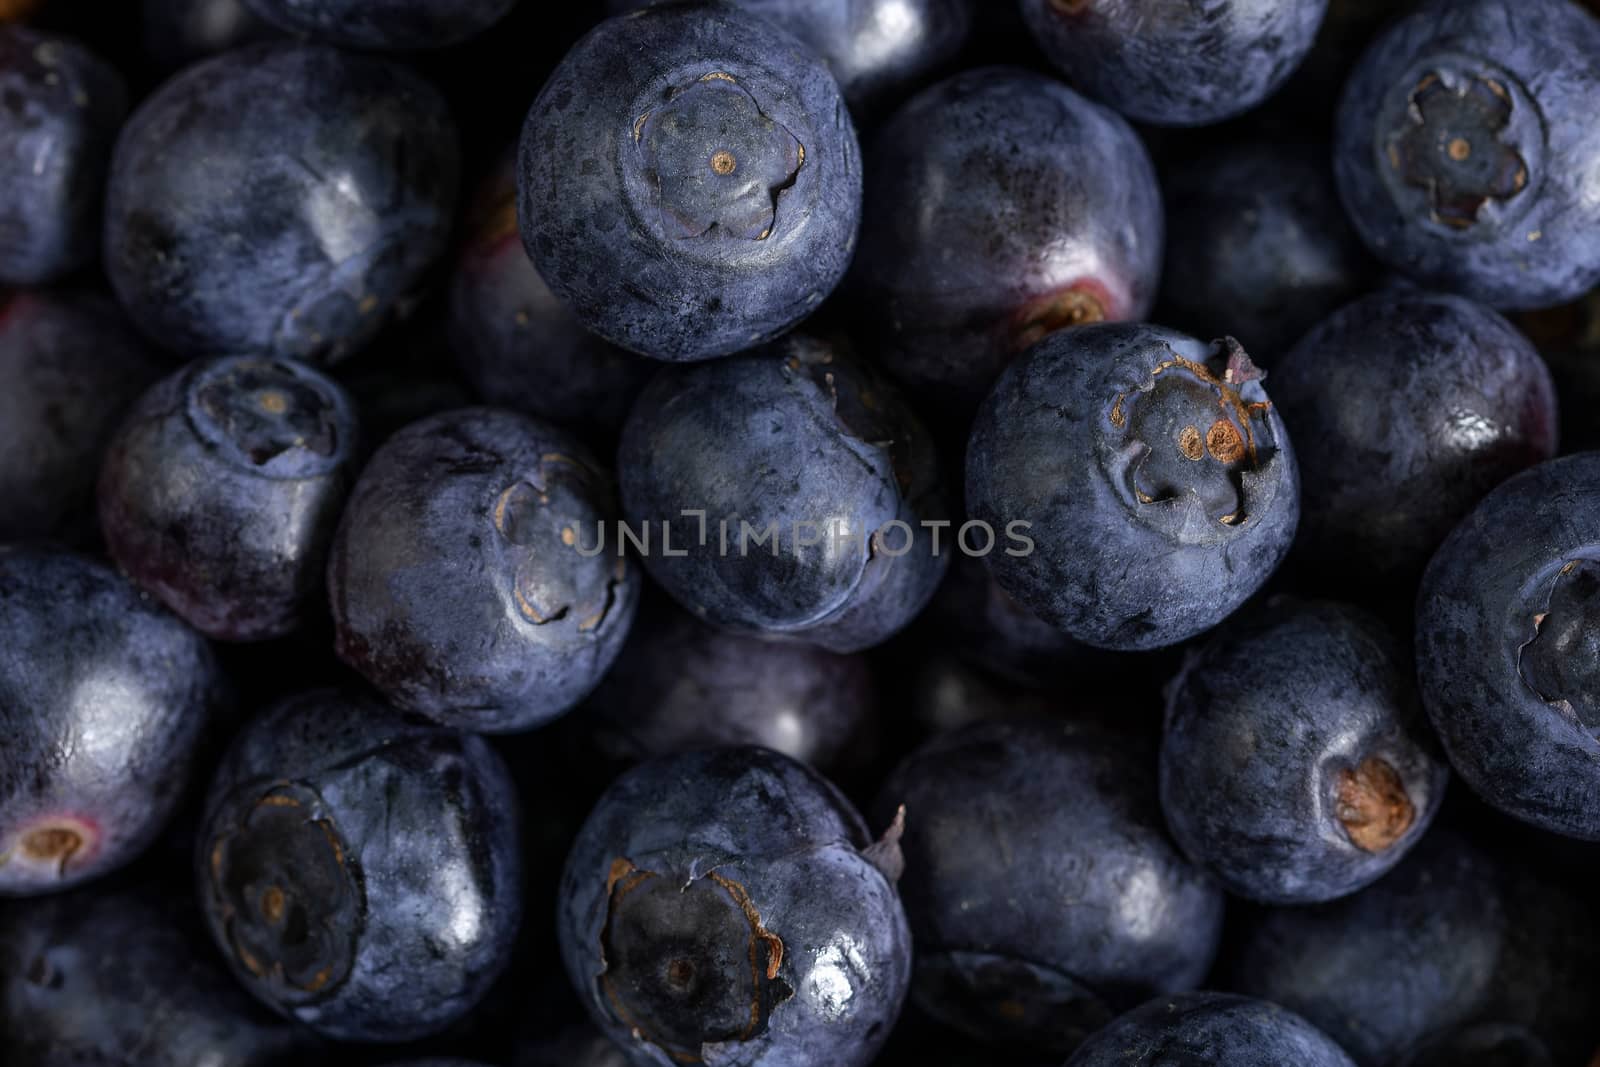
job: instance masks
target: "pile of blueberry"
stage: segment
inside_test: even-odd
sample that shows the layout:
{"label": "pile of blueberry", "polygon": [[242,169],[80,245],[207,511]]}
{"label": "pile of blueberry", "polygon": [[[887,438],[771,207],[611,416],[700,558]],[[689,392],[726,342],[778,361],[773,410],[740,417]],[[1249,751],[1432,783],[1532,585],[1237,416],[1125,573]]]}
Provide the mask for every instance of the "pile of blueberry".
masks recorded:
{"label": "pile of blueberry", "polygon": [[0,0],[0,1064],[40,1067],[1591,1067],[1600,1062],[1600,210],[1600,1],[1547,0]]}

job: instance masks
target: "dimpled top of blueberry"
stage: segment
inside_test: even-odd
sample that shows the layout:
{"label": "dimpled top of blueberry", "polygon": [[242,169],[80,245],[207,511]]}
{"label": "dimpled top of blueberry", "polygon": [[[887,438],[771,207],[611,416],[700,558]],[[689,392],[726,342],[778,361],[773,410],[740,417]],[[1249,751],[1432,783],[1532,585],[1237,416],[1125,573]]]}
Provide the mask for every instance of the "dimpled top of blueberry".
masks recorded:
{"label": "dimpled top of blueberry", "polygon": [[1265,416],[1270,407],[1257,381],[1263,376],[1231,337],[1217,343],[1218,357],[1207,364],[1171,352],[1151,369],[1148,380],[1130,392],[1116,394],[1110,411],[1112,464],[1116,479],[1142,521],[1166,524],[1191,522],[1187,509],[1196,508],[1209,523],[1235,527],[1246,519],[1247,493],[1240,475],[1260,468],[1274,449],[1273,429]]}
{"label": "dimpled top of blueberry", "polygon": [[1476,224],[1480,212],[1491,203],[1505,204],[1526,190],[1530,178],[1525,140],[1542,136],[1537,114],[1519,85],[1514,94],[1509,80],[1489,73],[1460,71],[1444,64],[1425,73],[1406,97],[1404,107],[1389,113],[1386,152],[1391,168],[1408,185],[1424,190],[1433,221],[1462,230]]}
{"label": "dimpled top of blueberry", "polygon": [[636,165],[652,189],[662,226],[667,235],[681,239],[708,237],[736,240],[764,240],[772,233],[780,194],[789,187],[804,161],[805,148],[790,130],[763,113],[757,101],[732,75],[717,70],[672,91],[665,103],[641,116],[635,125]]}
{"label": "dimpled top of blueberry", "polygon": [[1535,633],[1517,652],[1522,681],[1542,699],[1579,723],[1600,738],[1600,560],[1578,559],[1566,563],[1549,586],[1544,605],[1530,620]]}
{"label": "dimpled top of blueberry", "polygon": [[197,435],[234,463],[267,477],[310,478],[326,472],[336,463],[351,426],[351,412],[313,374],[289,361],[239,358],[216,362],[198,375],[188,390],[189,419]]}

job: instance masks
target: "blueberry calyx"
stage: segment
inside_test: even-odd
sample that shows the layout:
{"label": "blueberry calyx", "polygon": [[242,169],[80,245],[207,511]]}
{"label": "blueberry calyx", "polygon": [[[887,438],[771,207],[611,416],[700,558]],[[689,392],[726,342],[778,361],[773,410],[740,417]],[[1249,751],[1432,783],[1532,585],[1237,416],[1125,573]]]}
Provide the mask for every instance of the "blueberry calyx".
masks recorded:
{"label": "blueberry calyx", "polygon": [[205,867],[233,958],[252,976],[273,986],[277,1001],[300,1004],[331,994],[349,977],[366,908],[364,885],[347,849],[316,793],[301,784],[278,783],[242,808],[235,824],[217,834]]}
{"label": "blueberry calyx", "polygon": [[1533,616],[1534,636],[1518,648],[1518,667],[1523,683],[1545,702],[1592,732],[1600,725],[1600,694],[1595,693],[1594,670],[1600,651],[1600,628],[1595,625],[1595,610],[1600,607],[1600,562],[1583,559],[1566,561],[1553,581],[1544,609]]}
{"label": "blueberry calyx", "polygon": [[793,995],[793,988],[779,977],[785,953],[783,939],[765,927],[744,886],[714,869],[695,875],[681,885],[655,871],[640,870],[627,858],[616,858],[607,873],[607,916],[599,938],[603,968],[598,980],[608,1005],[639,1039],[655,1045],[679,1062],[701,1062],[703,1046],[727,1042],[746,1042],[765,1032],[773,1008]]}
{"label": "blueberry calyx", "polygon": [[1501,80],[1482,74],[1453,76],[1438,70],[1427,72],[1409,94],[1403,125],[1391,134],[1385,150],[1391,167],[1406,183],[1427,191],[1433,221],[1455,229],[1468,229],[1477,223],[1482,209],[1491,201],[1506,202],[1520,194],[1529,184],[1529,165],[1523,153],[1507,139],[1515,107],[1511,92]]}
{"label": "blueberry calyx", "polygon": [[195,378],[190,390],[189,417],[197,435],[247,469],[260,469],[293,452],[293,460],[282,464],[284,474],[291,477],[314,477],[333,464],[339,448],[339,406],[308,376],[284,361],[241,358],[217,362]]}
{"label": "blueberry calyx", "polygon": [[1415,822],[1416,811],[1399,774],[1388,762],[1377,756],[1369,756],[1354,767],[1341,770],[1337,778],[1335,814],[1353,845],[1369,854],[1383,852],[1398,842]]}
{"label": "blueberry calyx", "polygon": [[[1116,395],[1107,418],[1127,441],[1120,448],[1129,459],[1123,477],[1125,494],[1142,506],[1196,501],[1208,519],[1225,526],[1239,526],[1247,520],[1242,473],[1259,469],[1265,457],[1256,424],[1264,422],[1271,405],[1253,384],[1265,377],[1232,337],[1215,341],[1217,353],[1212,362],[1223,361],[1221,374],[1205,364],[1180,356],[1168,346],[1163,346],[1170,357],[1157,364],[1137,389]],[[1259,399],[1243,395],[1248,387]]]}
{"label": "blueberry calyx", "polygon": [[503,490],[493,508],[493,526],[506,543],[521,551],[522,558],[516,567],[512,595],[520,614],[536,627],[574,617],[578,632],[596,631],[604,622],[617,600],[617,586],[626,580],[627,562],[621,555],[609,563],[598,555],[571,568],[553,568],[538,556],[536,548],[558,542],[575,552],[582,536],[580,516],[592,494],[593,473],[581,461],[555,452],[541,456],[538,471]]}
{"label": "blueberry calyx", "polygon": [[734,239],[764,241],[774,233],[780,197],[794,184],[806,158],[805,147],[788,128],[768,116],[732,74],[714,70],[670,91],[664,104],[639,116],[634,122],[634,143],[665,232],[676,239],[704,238],[714,230]]}
{"label": "blueberry calyx", "polygon": [[906,805],[900,804],[891,823],[882,836],[863,851],[863,857],[892,884],[897,883],[904,873],[906,862],[901,845],[906,823]]}
{"label": "blueberry calyx", "polygon": [[1026,350],[1050,334],[1069,327],[1105,321],[1109,318],[1110,298],[1103,288],[1093,282],[1084,280],[1046,293],[1026,303],[1014,318],[1015,325],[1012,330],[1012,348],[1016,353]]}
{"label": "blueberry calyx", "polygon": [[1076,16],[1086,13],[1094,0],[1050,0],[1050,7],[1056,14],[1064,16]]}

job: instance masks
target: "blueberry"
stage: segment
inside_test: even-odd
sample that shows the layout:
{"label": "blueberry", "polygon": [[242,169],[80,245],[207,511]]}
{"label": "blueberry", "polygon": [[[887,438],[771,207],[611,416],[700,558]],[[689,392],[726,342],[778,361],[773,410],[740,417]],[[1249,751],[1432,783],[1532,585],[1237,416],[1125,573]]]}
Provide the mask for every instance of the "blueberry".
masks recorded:
{"label": "blueberry", "polygon": [[1314,328],[1273,370],[1273,396],[1300,447],[1301,521],[1296,549],[1306,563],[1343,582],[1401,585],[1408,595],[1435,547],[1484,494],[1513,473],[1555,454],[1557,411],[1549,372],[1528,340],[1495,312],[1460,297],[1399,289],[1377,293],[1344,307]]}
{"label": "blueberry", "polygon": [[222,705],[220,673],[205,641],[168,612],[146,601],[131,584],[100,563],[59,551],[10,547],[0,552],[0,719],[0,896],[50,892],[86,882],[127,864],[154,840],[173,812],[187,784],[202,734]]}
{"label": "blueberry", "polygon": [[1156,994],[1193,988],[1208,972],[1221,930],[1223,898],[1218,888],[1179,854],[1162,827],[1151,765],[1117,737],[1081,722],[984,723],[937,737],[900,764],[879,793],[875,814],[884,819],[902,804],[906,812],[902,892],[917,951],[913,996],[928,1014],[992,1044],[1022,1045],[1064,1056],[1116,1014]]}
{"label": "blueberry", "polygon": [[33,285],[55,280],[91,262],[96,254],[104,187],[114,141],[129,107],[127,85],[115,69],[72,39],[19,27],[0,26],[0,145],[0,255],[0,284]]}
{"label": "blueberry", "polygon": [[1265,365],[1275,369],[1281,355],[1312,326],[1368,288],[1372,271],[1365,248],[1343,214],[1324,146],[1297,142],[1250,141],[1231,149],[1182,159],[1166,181],[1168,238],[1159,318],[1204,337],[1231,332]]}
{"label": "blueberry", "polygon": [[1600,607],[1600,563],[1596,563],[1600,453],[1586,452],[1548,461],[1511,478],[1489,493],[1440,546],[1424,575],[1415,610],[1418,672],[1424,703],[1456,771],[1479,796],[1501,811],[1556,833],[1600,841],[1600,740],[1600,694],[1593,613]]}
{"label": "blueberry", "polygon": [[259,640],[286,635],[319,607],[328,547],[355,472],[356,424],[348,397],[335,382],[304,366],[285,360],[235,357],[192,363],[155,386],[137,402],[107,452],[100,478],[100,518],[109,552],[124,571],[202,633],[225,640]]}
{"label": "blueberry", "polygon": [[759,1067],[805,1064],[860,1067],[871,1062],[899,1012],[909,977],[912,947],[894,882],[897,854],[893,831],[873,846],[861,819],[832,785],[795,761],[761,748],[727,748],[662,758],[625,773],[603,796],[578,835],[563,875],[559,924],[562,956],[569,977],[597,1025],[627,1050],[630,1063],[666,1066],[691,1060]]}
{"label": "blueberry", "polygon": [[[883,641],[911,621],[931,596],[955,547],[953,527],[937,531],[922,522],[944,522],[946,511],[931,444],[920,422],[878,376],[836,344],[798,334],[755,354],[662,372],[641,395],[624,428],[618,463],[624,510],[630,530],[659,536],[645,551],[645,566],[676,600],[713,625],[738,632],[796,637],[839,652],[857,651]],[[938,552],[933,551],[934,532],[944,533]]]}
{"label": "blueberry", "polygon": [[1171,831],[1185,851],[1239,896],[1271,903],[1306,903],[1332,899],[1360,889],[1390,870],[1423,835],[1441,801],[1449,771],[1424,721],[1406,648],[1379,620],[1360,609],[1335,603],[1277,598],[1233,620],[1190,659],[1169,688],[1160,764],[1162,805]]}
{"label": "blueberry", "polygon": [[1219,122],[1257,106],[1280,88],[1311,50],[1329,0],[1021,0],[1028,27],[1050,60],[1083,90],[1132,118],[1157,125],[1194,126]]}
{"label": "blueberry", "polygon": [[1068,1061],[1067,1067],[1287,1067],[1355,1067],[1346,1053],[1330,1039],[1300,1017],[1269,1002],[1225,994],[1201,992],[1153,1000],[1126,1015],[1097,1034]]}
{"label": "blueberry", "polygon": [[861,250],[851,282],[864,314],[880,335],[884,362],[895,374],[964,408],[973,406],[1012,357],[1055,329],[1085,322],[1142,318],[1149,310],[1159,278],[1164,221],[1154,171],[1138,136],[1120,117],[1044,75],[1012,68],[992,67],[962,73],[924,91],[898,110],[872,142]]}
{"label": "blueberry", "polygon": [[529,417],[485,407],[434,415],[395,434],[373,456],[351,495],[331,549],[328,578],[339,655],[399,706],[455,727],[495,732],[527,729],[554,718],[584,698],[614,660],[630,627],[641,582],[637,570],[613,548],[600,552],[598,528],[613,522],[611,481],[575,439]]}
{"label": "blueberry", "polygon": [[1494,859],[1468,839],[1441,828],[1427,834],[1390,874],[1355,895],[1317,906],[1265,909],[1242,922],[1226,985],[1234,991],[1268,999],[1302,1015],[1337,1040],[1361,1064],[1389,1065],[1426,1038],[1465,1022],[1488,1006],[1492,979],[1519,917],[1507,914]]}
{"label": "blueberry", "polygon": [[472,1007],[507,964],[521,917],[521,860],[517,795],[506,766],[483,739],[402,717],[369,698],[326,690],[291,697],[260,714],[237,737],[213,779],[196,851],[200,905],[213,938],[238,980],[263,1003],[333,1039],[401,1042],[438,1031]]}
{"label": "blueberry", "polygon": [[798,41],[771,23],[724,4],[697,2],[654,8],[604,22],[569,52],[536,99],[522,134],[518,172],[520,229],[532,260],[550,287],[588,327],[618,345],[662,360],[697,360],[734,353],[771,339],[811,314],[841,278],[854,248],[860,213],[861,166],[853,125],[827,68]]}
{"label": "blueberry", "polygon": [[223,54],[180,73],[144,102],[124,129],[113,162],[107,202],[105,266],[120,299],[141,328],[164,347],[191,356],[229,353],[330,361],[343,357],[370,339],[444,246],[455,205],[459,164],[455,131],[444,102],[427,83],[401,66],[320,46],[264,44]]}
{"label": "blueberry", "polygon": [[707,746],[757,744],[808,763],[828,774],[863,763],[875,723],[875,696],[871,672],[863,657],[841,655],[803,644],[769,641],[720,633],[667,603],[656,603],[635,625],[616,665],[595,691],[586,719],[603,751],[633,761]]}
{"label": "blueberry", "polygon": [[478,212],[455,266],[450,295],[450,334],[456,361],[480,398],[488,403],[524,411],[589,436],[615,436],[631,404],[657,365],[606,343],[588,331],[544,283],[524,249],[517,226],[513,167],[508,163],[495,171],[478,199]]}
{"label": "blueberry", "polygon": [[428,49],[453,44],[485,31],[511,11],[517,0],[394,0],[244,0],[248,7],[258,16],[289,32],[352,48],[407,50]]}
{"label": "blueberry", "polygon": [[1260,383],[1261,374],[1231,337],[1209,344],[1160,327],[1101,323],[1052,334],[1011,365],[982,406],[969,443],[966,478],[968,513],[996,529],[1016,529],[1021,539],[983,557],[1002,588],[1035,613],[1081,642],[1113,649],[1146,649],[1176,643],[1218,624],[1263,584],[1291,545],[1298,514],[1298,477],[1287,434]]}
{"label": "blueberry", "polygon": [[1453,291],[1502,308],[1540,307],[1573,299],[1600,283],[1600,244],[1591,235],[1600,221],[1600,199],[1593,195],[1592,175],[1600,165],[1600,140],[1593,136],[1593,115],[1600,92],[1600,71],[1592,59],[1600,50],[1600,21],[1567,0],[1433,0],[1389,28],[1364,55],[1344,91],[1338,118],[1335,163],[1341,196],[1357,229],[1379,259],[1427,285]]}
{"label": "blueberry", "polygon": [[5,1030],[7,1067],[197,1067],[266,1067],[303,1056],[317,1044],[310,1036],[271,1016],[239,989],[215,959],[194,915],[192,899],[153,884],[130,889],[82,891],[13,905],[0,918],[0,1029]]}
{"label": "blueberry", "polygon": [[[974,19],[971,0],[733,0],[741,7],[779,25],[824,58],[850,106],[860,112],[885,102],[956,57],[968,37]],[[658,0],[608,0],[607,8],[613,15],[636,10]]]}
{"label": "blueberry", "polygon": [[52,290],[0,293],[0,410],[0,514],[0,542],[49,538],[82,541],[94,528],[94,482],[101,456],[126,406],[164,371],[112,301],[92,293]]}
{"label": "blueberry", "polygon": [[142,0],[140,7],[144,34],[144,51],[153,63],[162,70],[171,71],[218,53],[277,36],[277,30],[252,13],[244,0]]}

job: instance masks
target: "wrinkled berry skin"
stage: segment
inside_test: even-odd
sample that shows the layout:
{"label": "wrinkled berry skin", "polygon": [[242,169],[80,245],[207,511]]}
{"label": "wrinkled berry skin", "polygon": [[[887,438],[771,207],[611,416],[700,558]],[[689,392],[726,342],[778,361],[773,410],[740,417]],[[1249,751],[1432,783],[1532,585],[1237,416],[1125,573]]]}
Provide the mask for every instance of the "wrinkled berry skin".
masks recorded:
{"label": "wrinkled berry skin", "polygon": [[1596,707],[1595,611],[1600,608],[1600,538],[1596,532],[1600,453],[1584,452],[1552,460],[1516,475],[1488,494],[1440,546],[1425,572],[1415,608],[1418,673],[1424,703],[1457,773],[1479,796],[1501,811],[1553,832],[1600,841],[1600,714]]}
{"label": "wrinkled berry skin", "polygon": [[732,1067],[788,1067],[802,1063],[862,1067],[872,1061],[899,1013],[909,978],[912,945],[891,875],[896,857],[892,837],[871,847],[863,820],[833,786],[798,762],[759,748],[721,748],[655,760],[623,775],[604,795],[580,830],[563,875],[559,921],[561,953],[569,977],[595,1022],[641,1066],[669,1067],[692,1057]]}
{"label": "wrinkled berry skin", "polygon": [[1162,126],[1197,126],[1220,122],[1256,106],[1282,86],[1311,49],[1329,0],[1021,0],[1027,26],[1049,59],[1085,92],[1135,120]]}
{"label": "wrinkled berry skin", "polygon": [[1353,1062],[1332,1040],[1298,1016],[1269,1002],[1220,993],[1200,992],[1152,1000],[1099,1032],[1068,1061],[1067,1067],[1286,1067],[1354,1067]]}
{"label": "wrinkled berry skin", "polygon": [[399,0],[244,0],[248,7],[258,16],[288,32],[337,45],[358,49],[397,50],[431,49],[454,44],[485,31],[511,11],[517,0]]}
{"label": "wrinkled berry skin", "polygon": [[228,50],[277,36],[279,32],[251,12],[244,0],[142,0],[140,17],[144,30],[144,51],[154,64],[164,71],[174,71],[189,64]]}
{"label": "wrinkled berry skin", "polygon": [[1002,588],[1035,613],[1083,643],[1124,651],[1175,644],[1219,623],[1262,585],[1290,548],[1298,515],[1298,476],[1288,437],[1248,358],[1231,338],[1208,344],[1164,328],[1138,324],[1098,324],[1057,332],[1009,366],[978,413],[967,451],[966,496],[969,515],[1003,531],[1013,524],[1033,547],[1008,542],[983,558]]}
{"label": "wrinkled berry skin", "polygon": [[270,1015],[241,991],[217,961],[186,896],[153,885],[111,892],[97,889],[30,901],[8,908],[0,918],[0,1028],[5,1029],[7,1067],[195,1067],[276,1067],[315,1051],[316,1039]]}
{"label": "wrinkled berry skin", "polygon": [[79,542],[94,528],[94,479],[102,455],[127,405],[165,371],[112,300],[95,294],[56,290],[0,292],[0,421],[0,501],[0,542],[53,538]]}
{"label": "wrinkled berry skin", "polygon": [[932,595],[955,549],[952,529],[946,529],[936,555],[927,521],[947,518],[931,441],[911,410],[872,370],[829,342],[797,334],[757,353],[662,373],[645,389],[624,427],[618,463],[624,513],[630,529],[654,536],[644,560],[652,575],[680,604],[713,625],[735,632],[794,637],[839,652],[858,651],[884,641],[911,621]]}
{"label": "wrinkled berry skin", "polygon": [[129,107],[128,89],[121,75],[111,66],[71,39],[13,26],[0,26],[0,142],[6,149],[0,156],[0,284],[37,285],[53,281],[91,262],[97,251],[105,182],[115,138]]}
{"label": "wrinkled berry skin", "polygon": [[1442,799],[1449,771],[1425,725],[1406,649],[1380,621],[1363,610],[1335,603],[1277,598],[1232,620],[1191,657],[1169,688],[1160,766],[1162,803],[1169,827],[1184,851],[1239,896],[1274,904],[1310,903],[1341,897],[1370,883],[1393,867],[1426,831]]}
{"label": "wrinkled berry skin", "polygon": [[1013,68],[990,67],[964,72],[925,90],[899,109],[871,142],[861,248],[851,283],[864,315],[877,331],[884,365],[904,381],[971,410],[1012,357],[1054,329],[1086,322],[1143,318],[1148,313],[1159,281],[1164,222],[1154,170],[1137,134],[1117,115],[1045,75]]}
{"label": "wrinkled berry skin", "polygon": [[0,551],[0,742],[0,896],[39,894],[68,888],[113,871],[142,853],[167,823],[187,784],[202,734],[222,705],[221,674],[205,641],[175,617],[143,597],[132,584],[106,566],[66,552],[15,547]]}
{"label": "wrinkled berry skin", "polygon": [[613,492],[609,477],[573,438],[535,419],[496,409],[467,408],[428,417],[394,434],[372,457],[351,494],[330,553],[328,583],[340,657],[398,705],[450,726],[484,732],[524,731],[557,717],[585,697],[615,658],[631,625],[642,577],[609,539],[599,552],[596,526],[614,524]]}
{"label": "wrinkled berry skin", "polygon": [[977,724],[941,736],[916,751],[888,778],[874,807],[880,821],[904,804],[907,812],[902,892],[917,951],[913,996],[927,1014],[987,1042],[1065,1055],[1117,1015],[1153,995],[1192,988],[1203,980],[1218,949],[1224,898],[1216,885],[1182,856],[1164,832],[1150,764],[1117,737],[1077,721]]}
{"label": "wrinkled berry skin", "polygon": [[453,350],[462,373],[483,402],[533,414],[585,436],[614,439],[630,406],[658,365],[612,346],[587,330],[552,292],[529,260],[517,227],[513,166],[509,164],[494,171],[478,201],[482,208],[457,259],[450,292],[449,327]]}
{"label": "wrinkled berry skin", "polygon": [[699,748],[726,745],[758,745],[797,759],[829,774],[861,762],[877,716],[872,675],[864,657],[842,655],[807,645],[726,634],[706,625],[662,599],[636,623],[614,669],[608,673],[591,698],[585,720],[603,751],[622,759],[639,760]]}
{"label": "wrinkled berry skin", "polygon": [[[956,57],[970,34],[973,18],[972,0],[734,0],[739,6],[784,28],[825,60],[847,102],[858,113],[883,103]],[[641,8],[656,0],[608,0],[607,9],[615,15]]]}
{"label": "wrinkled berry skin", "polygon": [[1497,313],[1463,298],[1408,289],[1379,292],[1342,308],[1318,325],[1272,369],[1272,394],[1300,447],[1301,521],[1296,550],[1310,567],[1370,585],[1392,582],[1411,588],[1438,544],[1484,494],[1516,472],[1556,454],[1558,409],[1550,374],[1531,343]]}
{"label": "wrinkled berry skin", "polygon": [[[1345,217],[1334,184],[1325,145],[1250,142],[1228,151],[1186,157],[1173,167],[1164,185],[1169,228],[1158,320],[1205,338],[1233,334],[1263,366],[1275,370],[1281,357],[1310,328],[1367,289],[1374,271],[1363,244]],[[1273,377],[1273,395],[1276,400],[1280,379]]]}
{"label": "wrinkled berry skin", "polygon": [[327,551],[355,470],[358,445],[355,415],[343,389],[324,375],[291,361],[232,357],[191,363],[150,390],[135,404],[106,453],[99,485],[100,519],[108,551],[123,571],[202,633],[221,640],[261,640],[286,635],[320,607]]}
{"label": "wrinkled berry skin", "polygon": [[778,26],[728,5],[699,2],[654,8],[603,22],[570,51],[541,91],[526,120],[518,162],[519,222],[528,253],[550,288],[596,333],[629,350],[668,361],[703,360],[747,349],[780,335],[815,310],[843,276],[854,250],[860,214],[861,166],[855,132],[836,85],[821,60]]}
{"label": "wrinkled berry skin", "polygon": [[1424,1039],[1464,1023],[1484,1009],[1492,980],[1512,930],[1492,858],[1459,835],[1437,827],[1386,877],[1347,898],[1315,906],[1263,909],[1242,920],[1225,985],[1233,991],[1270,1000],[1303,1016],[1339,1042],[1358,1063],[1380,1067],[1393,1063]]}
{"label": "wrinkled berry skin", "polygon": [[1593,196],[1592,175],[1600,165],[1600,138],[1593,120],[1600,80],[1593,58],[1600,50],[1600,20],[1567,0],[1434,0],[1395,23],[1369,48],[1346,85],[1337,118],[1335,168],[1343,203],[1360,234],[1380,260],[1427,286],[1454,291],[1500,308],[1534,308],[1574,299],[1600,283],[1600,245],[1592,237],[1600,221],[1600,199]]}
{"label": "wrinkled berry skin", "polygon": [[442,1029],[477,1003],[508,962],[521,918],[522,869],[518,798],[508,768],[484,739],[403,717],[371,698],[324,689],[289,698],[264,711],[238,735],[212,781],[196,849],[199,902],[210,933],[236,978],[264,1004],[332,1039],[392,1043],[418,1038]]}
{"label": "wrinkled berry skin", "polygon": [[[444,247],[455,208],[459,163],[455,129],[442,97],[422,79],[400,65],[313,45],[264,44],[224,54],[183,71],[145,100],[124,129],[115,154],[108,191],[104,258],[111,283],[136,323],[158,344],[189,357],[222,352],[333,363],[368,342]],[[298,147],[286,152],[286,136]]]}

